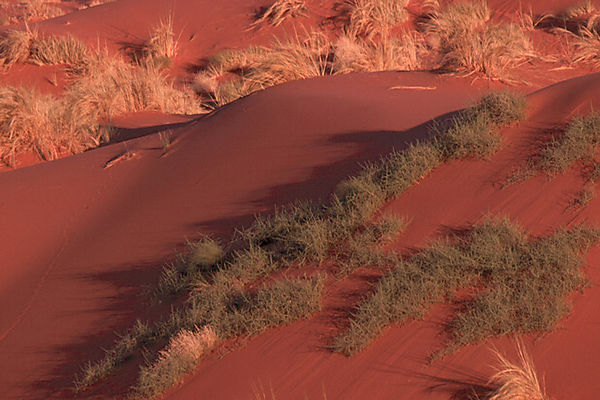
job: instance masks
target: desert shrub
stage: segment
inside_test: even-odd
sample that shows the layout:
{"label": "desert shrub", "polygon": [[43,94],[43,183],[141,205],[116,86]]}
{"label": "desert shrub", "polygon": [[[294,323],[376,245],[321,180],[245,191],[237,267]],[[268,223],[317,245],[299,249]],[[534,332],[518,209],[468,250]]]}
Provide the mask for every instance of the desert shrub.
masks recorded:
{"label": "desert shrub", "polygon": [[533,360],[523,346],[521,342],[517,342],[517,362],[510,361],[506,356],[497,351],[494,351],[497,361],[496,372],[488,382],[488,386],[493,388],[492,392],[485,398],[488,400],[515,400],[519,399],[536,400],[548,400],[543,387],[538,378]]}
{"label": "desert shrub", "polygon": [[14,165],[14,157],[16,153],[27,151],[33,151],[42,159],[55,159],[60,151],[76,153],[95,146],[106,137],[110,135],[110,129],[99,125],[98,120],[65,102],[64,99],[59,99],[49,95],[43,95],[32,89],[10,87],[0,88],[0,159],[9,165]]}
{"label": "desert shrub", "polygon": [[213,99],[217,105],[222,105],[253,92],[275,85],[290,81],[304,79],[329,74],[328,58],[330,50],[330,42],[322,32],[310,32],[304,40],[297,34],[285,40],[276,39],[271,47],[251,47],[247,49],[235,51],[226,51],[213,57],[206,68],[195,77],[194,87],[197,92]]}
{"label": "desert shrub", "polygon": [[471,2],[461,2],[452,4],[444,10],[431,14],[423,29],[431,36],[430,42],[438,43],[440,69],[444,71],[466,73],[466,74],[481,73],[490,78],[499,79],[509,79],[508,69],[517,66],[529,60],[535,55],[530,40],[518,25],[510,24],[500,24],[490,22],[490,14],[486,1],[477,1]]}
{"label": "desert shrub", "polygon": [[252,24],[251,26],[255,26],[267,21],[272,25],[276,27],[283,23],[288,18],[306,15],[307,11],[306,0],[277,0],[263,12],[258,17]]}
{"label": "desert shrub", "polygon": [[111,349],[105,351],[105,355],[99,362],[93,363],[87,363],[82,369],[81,373],[76,376],[74,383],[76,391],[79,391],[94,383],[113,372],[115,367],[131,357],[137,349],[153,336],[153,332],[149,325],[138,320],[128,332],[121,336],[119,338]]}
{"label": "desert shrub", "polygon": [[87,46],[82,42],[71,35],[62,36],[56,36],[52,35],[47,37],[37,39],[32,41],[30,47],[28,61],[40,65],[45,65],[68,64],[72,65],[76,68],[81,68],[82,65],[86,64],[91,56]]}
{"label": "desert shrub", "polygon": [[47,0],[29,0],[22,2],[19,6],[21,14],[20,16],[24,21],[35,20],[43,20],[52,18],[64,15],[65,12],[60,8],[54,5],[50,4],[51,2]]}
{"label": "desert shrub", "polygon": [[180,382],[183,376],[194,368],[199,360],[206,352],[210,351],[217,342],[218,338],[214,331],[208,325],[201,329],[197,328],[193,330],[181,330],[174,336],[170,338],[169,342],[165,348],[159,352],[158,358],[150,365],[141,368],[137,385],[135,390],[138,395],[145,398],[155,396],[172,386]]}
{"label": "desert shrub", "polygon": [[345,33],[337,39],[334,45],[334,59],[332,68],[335,73],[341,73],[401,70],[416,70],[419,66],[419,56],[422,50],[422,45],[419,39],[414,35],[406,34],[400,38],[390,36],[382,40],[364,39],[349,33]]}
{"label": "desert shrub", "polygon": [[390,28],[406,20],[407,16],[406,6],[409,0],[348,0],[349,12],[349,22],[348,26],[351,31],[362,36],[386,35]]}
{"label": "desert shrub", "polygon": [[600,112],[593,112],[583,117],[575,117],[568,125],[562,135],[554,139],[541,150],[538,164],[538,168],[554,174],[564,171],[570,167],[574,162],[582,160],[590,160],[594,157],[595,150],[600,143]]}
{"label": "desert shrub", "polygon": [[99,119],[108,118],[126,112],[149,111],[156,111],[175,114],[194,114],[204,112],[195,96],[191,91],[177,89],[172,81],[167,78],[165,74],[155,67],[143,65],[130,65],[121,60],[113,58],[99,56],[91,59],[79,76],[67,89],[65,95],[66,101]]}
{"label": "desert shrub", "polygon": [[413,318],[422,318],[434,302],[446,299],[451,301],[456,290],[475,286],[479,289],[472,298],[463,303],[463,307],[448,324],[449,345],[440,355],[464,345],[481,341],[489,337],[513,333],[551,331],[570,308],[568,297],[572,291],[582,289],[585,282],[580,266],[584,263],[583,253],[600,239],[600,230],[580,227],[569,230],[559,230],[549,237],[532,239],[517,225],[505,219],[488,219],[464,235],[458,235],[434,243],[427,248],[398,264],[378,282],[373,293],[360,302],[353,315],[348,330],[338,338],[334,349],[350,355],[364,348],[387,326]]}
{"label": "desert shrub", "polygon": [[15,63],[26,61],[29,57],[31,42],[35,40],[38,36],[37,31],[25,30],[9,30],[3,33],[0,37],[0,64],[6,66],[10,66]]}

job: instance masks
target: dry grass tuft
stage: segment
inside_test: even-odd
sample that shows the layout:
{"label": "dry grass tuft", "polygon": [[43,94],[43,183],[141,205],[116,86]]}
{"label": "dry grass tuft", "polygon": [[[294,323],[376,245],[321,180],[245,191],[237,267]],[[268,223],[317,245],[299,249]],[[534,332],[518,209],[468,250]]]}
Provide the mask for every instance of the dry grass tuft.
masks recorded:
{"label": "dry grass tuft", "polygon": [[98,120],[83,110],[63,99],[58,99],[52,96],[40,94],[33,89],[7,87],[0,89],[0,160],[9,165],[14,165],[16,152],[33,151],[42,159],[55,159],[61,151],[77,153],[96,146],[106,137],[110,134],[110,129],[100,126]]}
{"label": "dry grass tuft", "polygon": [[28,61],[40,65],[45,65],[68,64],[76,68],[82,68],[90,59],[91,55],[87,47],[83,42],[69,34],[65,36],[50,36],[31,41],[29,58]]}
{"label": "dry grass tuft", "polygon": [[27,29],[25,30],[9,30],[3,33],[0,39],[0,65],[6,66],[10,66],[15,63],[26,61],[29,57],[31,43],[38,38],[38,32]]}
{"label": "dry grass tuft", "polygon": [[127,112],[148,111],[157,111],[174,114],[196,114],[204,112],[202,106],[191,91],[175,88],[174,83],[167,78],[165,74],[155,67],[147,65],[130,65],[121,60],[100,55],[91,59],[79,78],[75,80],[67,90],[65,96],[68,103],[78,107],[86,113],[100,120],[109,119],[113,116]]}
{"label": "dry grass tuft", "polygon": [[372,37],[377,35],[386,36],[391,28],[407,19],[407,14],[406,7],[409,0],[348,0],[350,18],[348,26],[349,30],[361,36]]}
{"label": "dry grass tuft", "polygon": [[18,7],[21,13],[20,18],[25,21],[36,20],[44,20],[57,17],[65,14],[65,12],[60,8],[52,4],[57,2],[46,0],[27,0],[24,2],[20,3]]}
{"label": "dry grass tuft", "polygon": [[150,38],[144,47],[144,61],[151,64],[152,66],[163,67],[167,67],[171,65],[177,53],[178,45],[178,39],[174,33],[173,18],[173,12],[167,18],[160,21],[158,25],[153,28]]}
{"label": "dry grass tuft", "polygon": [[419,57],[424,48],[420,39],[415,35],[406,34],[400,38],[392,37],[377,41],[370,39],[364,39],[352,34],[345,33],[337,39],[334,45],[334,59],[332,68],[335,73],[343,74],[353,72],[391,71],[398,70],[408,71],[420,68]]}
{"label": "dry grass tuft", "polygon": [[217,336],[213,329],[209,325],[201,329],[197,328],[193,330],[182,330],[170,338],[168,345],[163,350],[159,351],[158,358],[150,365],[141,369],[138,383],[135,389],[137,394],[142,397],[153,397],[180,382],[184,375],[194,368],[200,358],[214,347],[218,340]]}
{"label": "dry grass tuft", "polygon": [[442,71],[463,73],[468,75],[480,73],[491,79],[510,80],[510,69],[522,64],[535,56],[531,42],[520,26],[513,24],[500,24],[490,22],[491,16],[486,2],[482,0],[477,1],[453,3],[444,10],[432,13],[422,27],[429,37],[429,41],[439,53],[439,64]]}
{"label": "dry grass tuft", "polygon": [[305,0],[276,0],[273,4],[266,9],[251,25],[252,28],[268,20],[271,25],[277,27],[288,18],[293,18],[306,15],[308,10]]}
{"label": "dry grass tuft", "polygon": [[495,388],[491,394],[485,399],[490,400],[548,400],[545,391],[539,381],[533,360],[523,346],[522,342],[517,342],[517,348],[518,362],[511,361],[505,356],[498,351],[494,351],[498,364],[497,371],[488,382],[490,386]]}

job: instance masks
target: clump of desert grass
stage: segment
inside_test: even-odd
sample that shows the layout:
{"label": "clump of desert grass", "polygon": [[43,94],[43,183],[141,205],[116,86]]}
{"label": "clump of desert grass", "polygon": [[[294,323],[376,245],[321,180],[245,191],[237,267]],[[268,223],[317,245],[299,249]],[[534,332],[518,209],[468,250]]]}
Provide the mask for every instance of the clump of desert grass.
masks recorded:
{"label": "clump of desert grass", "polygon": [[287,39],[282,40],[276,39],[270,47],[252,47],[240,50],[229,50],[216,54],[204,69],[195,76],[193,86],[195,91],[218,106],[226,104],[256,91],[287,82],[327,75],[355,72],[364,72],[402,70],[415,70],[421,67],[419,57],[424,50],[423,42],[417,35],[407,34],[399,37],[389,36],[382,38],[364,38],[347,29],[340,37],[332,41],[323,32],[313,31],[301,36],[297,33]]}
{"label": "clump of desert grass", "polygon": [[446,347],[434,355],[439,357],[467,344],[480,342],[490,337],[518,333],[551,331],[570,310],[569,297],[574,290],[583,290],[586,281],[581,270],[586,250],[600,240],[600,230],[580,226],[569,230],[560,229],[548,237],[532,238],[518,225],[507,219],[488,219],[465,234],[452,236],[435,242],[406,260],[398,262],[377,284],[373,293],[366,297],[358,304],[346,332],[339,336],[334,348],[350,356],[363,349],[389,325],[423,317],[434,302],[444,301],[453,302],[459,289],[477,288],[471,298],[462,301],[462,306],[447,326],[448,342]]}
{"label": "clump of desert grass", "polygon": [[386,36],[393,27],[406,20],[408,15],[406,9],[409,0],[347,0],[349,11],[349,21],[348,26],[349,30],[360,36],[370,37],[378,35]]}
{"label": "clump of desert grass", "polygon": [[51,36],[42,38],[30,31],[9,31],[0,44],[0,51],[5,65],[25,61],[41,64],[66,64],[72,77],[71,82],[61,97],[40,94],[35,89],[4,87],[0,106],[0,160],[14,166],[15,154],[32,150],[42,159],[54,159],[61,153],[78,153],[110,140],[109,121],[115,116],[126,112],[153,111],[175,114],[199,114],[205,111],[196,95],[189,89],[180,89],[157,67],[150,65],[133,65],[102,52],[93,53],[81,42],[71,36],[57,37]]}
{"label": "clump of desert grass", "polygon": [[145,44],[143,50],[144,62],[159,67],[167,67],[171,65],[177,53],[178,45],[178,38],[174,31],[174,14],[170,12],[169,16],[162,20],[152,29],[150,38]]}
{"label": "clump of desert grass", "polygon": [[540,381],[532,358],[520,341],[517,344],[517,361],[511,361],[504,355],[496,350],[494,351],[497,361],[496,372],[491,378],[487,384],[494,389],[484,398],[487,400],[549,400]]}
{"label": "clump of desert grass", "polygon": [[251,25],[251,27],[257,26],[267,21],[272,25],[276,27],[283,23],[287,19],[306,15],[308,10],[305,0],[276,0],[273,4],[264,10]]}
{"label": "clump of desert grass", "polygon": [[194,368],[201,357],[211,350],[217,342],[218,338],[215,332],[208,325],[201,329],[187,330],[185,328],[169,339],[167,346],[164,349],[159,351],[157,359],[149,365],[141,369],[138,384],[136,387],[136,393],[143,398],[153,397],[180,382],[183,376]]}
{"label": "clump of desert grass", "polygon": [[354,33],[347,31],[338,38],[333,44],[333,52],[334,58],[332,69],[336,74],[342,74],[354,72],[397,71],[406,71],[417,70],[420,66],[420,57],[424,50],[423,42],[418,36],[408,33],[400,37],[390,36],[383,39],[365,39]]}
{"label": "clump of desert grass", "polygon": [[91,53],[86,45],[81,41],[71,35],[59,36],[52,35],[48,36],[41,36],[37,31],[27,28],[24,30],[7,30],[0,38],[0,65],[8,67],[16,63],[21,63],[28,62],[39,65],[49,65],[66,64],[74,68],[80,68],[91,58]]}
{"label": "clump of desert grass", "polygon": [[0,37],[0,64],[4,66],[10,66],[16,63],[25,61],[29,58],[31,42],[38,37],[37,31],[28,29],[24,30],[14,30],[10,29],[2,33]]}
{"label": "clump of desert grass", "polygon": [[542,148],[537,166],[541,169],[551,174],[555,174],[566,171],[573,164],[578,161],[590,162],[593,161],[596,150],[600,143],[600,113],[596,112],[592,112],[585,116],[573,118],[566,128],[563,134],[552,139],[553,140]]}
{"label": "clump of desert grass", "polygon": [[15,154],[31,151],[38,155],[43,160],[55,159],[61,152],[76,153],[95,147],[110,136],[111,129],[103,125],[85,110],[74,105],[66,99],[41,94],[34,89],[19,87],[5,87],[0,89],[0,160],[9,166],[15,166]]}
{"label": "clump of desert grass", "polygon": [[44,20],[57,17],[66,14],[63,10],[55,5],[59,2],[46,0],[27,0],[17,4],[16,7],[18,15],[18,19],[26,22],[33,20]]}
{"label": "clump of desert grass", "polygon": [[560,13],[552,14],[554,13],[545,14],[539,17],[536,23],[537,28],[545,29],[557,34],[566,34],[572,39],[571,45],[574,50],[570,61],[577,63],[580,62],[592,64],[596,67],[600,65],[600,12],[591,1],[587,1],[576,6],[571,7]]}
{"label": "clump of desert grass", "polygon": [[194,87],[197,92],[213,99],[218,106],[223,105],[256,91],[290,81],[322,76],[330,74],[328,59],[330,51],[330,41],[323,32],[312,31],[303,38],[297,33],[287,39],[282,40],[276,39],[271,47],[251,47],[247,49],[226,52],[218,54],[210,61],[206,69],[198,74],[195,78]]}
{"label": "clump of desert grass", "polygon": [[422,27],[438,56],[439,70],[449,72],[456,72],[467,75],[476,74],[483,74],[486,78],[511,81],[511,70],[532,59],[535,55],[530,39],[519,25],[507,23],[497,23],[492,21],[490,12],[486,2],[482,0],[471,1],[452,3],[444,9],[433,11],[427,15]]}

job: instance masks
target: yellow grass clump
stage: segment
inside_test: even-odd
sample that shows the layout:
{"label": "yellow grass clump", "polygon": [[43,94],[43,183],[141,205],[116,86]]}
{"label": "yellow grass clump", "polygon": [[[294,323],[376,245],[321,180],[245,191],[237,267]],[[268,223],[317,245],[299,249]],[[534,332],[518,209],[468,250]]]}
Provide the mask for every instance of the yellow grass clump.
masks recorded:
{"label": "yellow grass clump", "polygon": [[307,11],[306,0],[277,0],[263,12],[260,15],[251,25],[252,28],[266,21],[276,27],[283,23],[288,18],[292,17],[292,18],[306,15]]}
{"label": "yellow grass clump", "polygon": [[362,36],[370,37],[380,34],[385,34],[394,26],[406,20],[407,16],[406,7],[409,0],[351,0],[348,2],[349,8],[349,29]]}
{"label": "yellow grass clump", "polygon": [[442,71],[463,73],[468,75],[476,73],[480,73],[491,79],[510,80],[510,69],[516,67],[533,58],[535,54],[530,40],[520,26],[513,24],[495,23],[491,21],[491,15],[486,1],[476,1],[455,3],[440,11],[432,11],[424,25],[424,30],[428,37],[429,42],[439,54],[439,64]]}
{"label": "yellow grass clump", "polygon": [[393,37],[389,37],[383,40],[377,41],[370,39],[363,39],[351,34],[345,33],[337,39],[334,45],[334,53],[333,72],[340,74],[355,72],[390,71],[393,70],[414,70],[420,67],[419,57],[423,49],[422,41],[416,36],[407,34],[400,38]]}
{"label": "yellow grass clump", "polygon": [[214,347],[218,339],[217,335],[212,328],[206,326],[202,329],[197,328],[194,330],[182,330],[171,338],[165,348],[159,352],[158,358],[150,365],[141,369],[138,384],[136,388],[136,392],[143,397],[152,397],[179,382],[187,372],[194,368],[201,357]]}
{"label": "yellow grass clump", "polygon": [[153,29],[149,40],[145,45],[144,50],[146,61],[156,66],[170,66],[177,53],[178,45],[178,39],[174,33],[173,18],[172,12],[167,18],[160,21]]}
{"label": "yellow grass clump", "polygon": [[38,32],[27,29],[25,30],[7,30],[0,38],[0,65],[6,66],[10,66],[15,63],[26,61],[29,57],[31,43],[38,37]]}
{"label": "yellow grass clump", "polygon": [[92,118],[80,109],[62,99],[47,95],[43,95],[32,89],[9,87],[0,88],[0,160],[9,165],[15,165],[15,153],[26,151],[34,151],[42,159],[55,159],[61,150],[76,153],[98,145],[102,139],[109,135],[109,130],[99,125],[97,120]]}
{"label": "yellow grass clump", "polygon": [[517,350],[518,362],[511,361],[505,356],[498,351],[494,351],[498,364],[497,371],[489,381],[489,385],[494,388],[493,392],[485,399],[490,400],[548,400],[542,385],[541,385],[536,372],[533,360],[521,343],[517,342]]}

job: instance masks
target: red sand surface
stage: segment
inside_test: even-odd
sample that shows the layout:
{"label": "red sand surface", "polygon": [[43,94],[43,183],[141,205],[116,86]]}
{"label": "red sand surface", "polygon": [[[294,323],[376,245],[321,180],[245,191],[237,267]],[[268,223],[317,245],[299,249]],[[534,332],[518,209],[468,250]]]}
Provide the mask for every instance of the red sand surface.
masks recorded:
{"label": "red sand surface", "polygon": [[[7,399],[72,399],[72,377],[86,360],[98,360],[117,335],[137,318],[152,319],[168,311],[168,305],[150,306],[144,292],[156,281],[161,267],[187,240],[205,232],[227,238],[234,228],[251,221],[254,214],[297,199],[325,199],[340,180],[359,169],[358,164],[427,136],[425,123],[466,106],[491,87],[487,81],[417,72],[358,74],[293,82],[249,96],[207,116],[194,119],[143,113],[118,120],[123,141],[79,155],[0,173],[0,305],[0,397]],[[426,358],[442,344],[441,327],[450,310],[438,305],[425,320],[387,329],[368,349],[351,359],[327,350],[355,301],[368,289],[369,275],[361,271],[328,287],[322,311],[310,320],[271,330],[220,357],[211,356],[179,387],[166,394],[169,399],[245,399],[273,391],[276,399],[348,399],[453,399],[467,384],[480,383],[489,377],[491,354],[486,345],[468,347],[426,368]],[[522,72],[535,86],[520,89],[531,93],[528,121],[506,130],[504,148],[489,161],[455,161],[439,168],[384,209],[412,218],[412,224],[395,245],[404,250],[422,246],[446,229],[475,223],[487,214],[510,215],[536,234],[546,234],[557,227],[583,221],[599,224],[600,201],[596,198],[583,210],[565,211],[583,181],[574,171],[549,181],[541,176],[502,190],[501,185],[513,168],[523,164],[532,151],[532,141],[550,135],[576,113],[584,113],[600,102],[600,76],[582,68],[542,73],[531,65]],[[582,295],[574,295],[574,310],[556,332],[541,338],[525,339],[553,399],[595,399],[599,391],[600,327],[599,250],[593,249],[586,270],[593,286]],[[275,29],[244,32],[255,8],[270,2],[233,0],[225,2],[181,0],[173,4],[184,41],[174,74],[179,77],[219,49],[268,42]],[[40,30],[58,33],[71,32],[90,42],[106,41],[112,49],[144,39],[149,29],[171,4],[163,1],[122,0],[40,23]],[[77,398],[123,398],[140,360],[133,360],[116,374]],[[18,65],[1,77],[3,83],[33,83],[46,92],[60,92],[45,80],[55,69]],[[574,2],[548,0],[523,2],[538,12],[558,10]],[[315,26],[332,2],[314,2],[319,14],[299,21]],[[171,128],[175,142],[165,153],[156,132]],[[515,6],[515,0],[489,1],[499,12]],[[136,155],[105,169],[105,164],[127,151]],[[488,342],[510,352],[513,346],[507,338]],[[396,86],[436,87],[432,90],[390,89]]]}

